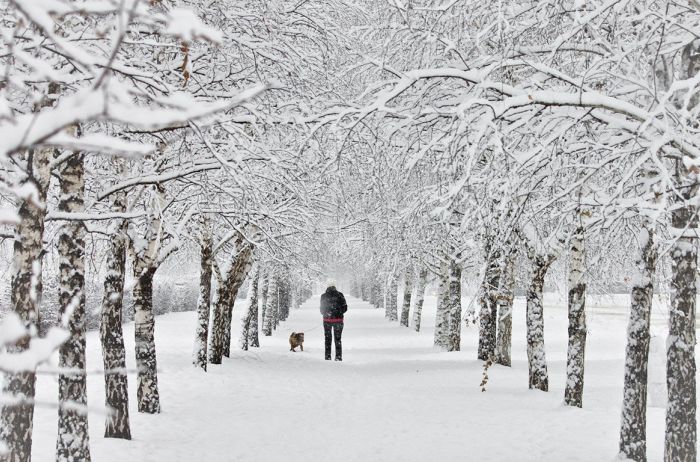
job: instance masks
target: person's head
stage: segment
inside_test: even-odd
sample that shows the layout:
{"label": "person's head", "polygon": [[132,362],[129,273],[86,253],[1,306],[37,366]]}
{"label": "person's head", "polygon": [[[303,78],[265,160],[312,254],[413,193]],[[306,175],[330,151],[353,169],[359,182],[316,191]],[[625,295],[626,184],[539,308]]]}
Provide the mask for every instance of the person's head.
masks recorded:
{"label": "person's head", "polygon": [[329,278],[327,281],[326,285],[328,289],[335,289],[336,287],[336,282],[333,278]]}

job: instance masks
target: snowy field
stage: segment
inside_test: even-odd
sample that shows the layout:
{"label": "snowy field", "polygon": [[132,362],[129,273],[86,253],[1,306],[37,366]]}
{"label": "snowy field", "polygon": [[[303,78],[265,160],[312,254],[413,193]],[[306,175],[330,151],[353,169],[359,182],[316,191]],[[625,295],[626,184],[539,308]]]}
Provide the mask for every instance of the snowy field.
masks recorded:
{"label": "snowy field", "polygon": [[[98,372],[89,377],[90,435],[93,461],[374,461],[609,461],[616,457],[622,392],[626,321],[624,297],[590,309],[583,410],[563,406],[567,325],[564,300],[549,296],[545,305],[545,336],[550,377],[550,393],[529,390],[525,343],[524,300],[516,301],[513,337],[513,367],[492,366],[486,392],[481,392],[482,362],[476,360],[477,327],[463,328],[462,352],[442,353],[432,349],[435,297],[427,297],[421,334],[386,321],[381,311],[350,297],[344,335],[344,363],[323,361],[322,330],[319,326],[318,296],[296,309],[271,337],[261,337],[262,348],[246,352],[237,350],[238,322],[235,323],[233,356],[206,373],[194,369],[190,362],[195,326],[195,312],[175,313],[156,318],[156,337],[160,386],[163,412],[155,416],[136,413],[135,374],[129,375],[133,441],[103,439],[103,378]],[[57,421],[55,408],[44,406],[36,409],[34,456],[35,461],[54,460]],[[648,453],[650,462],[663,459],[664,408],[652,407],[648,411]],[[38,378],[38,400],[56,403],[57,379],[44,375]],[[88,333],[88,371],[101,369],[101,354],[97,332]],[[287,337],[292,330],[306,332],[305,352],[290,353]],[[133,370],[133,323],[125,327],[128,367]],[[663,381],[663,369],[652,359],[650,379]],[[651,332],[664,332],[663,313],[656,312]],[[240,315],[243,304],[239,299],[234,317]]]}

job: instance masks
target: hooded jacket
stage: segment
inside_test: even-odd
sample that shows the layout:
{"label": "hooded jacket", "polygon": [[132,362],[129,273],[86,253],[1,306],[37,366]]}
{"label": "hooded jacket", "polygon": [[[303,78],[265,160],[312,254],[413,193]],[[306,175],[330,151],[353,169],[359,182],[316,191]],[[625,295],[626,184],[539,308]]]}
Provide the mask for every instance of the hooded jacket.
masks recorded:
{"label": "hooded jacket", "polygon": [[347,305],[343,294],[334,287],[328,287],[325,293],[321,295],[320,311],[323,316],[325,322],[343,322],[344,314],[347,310]]}

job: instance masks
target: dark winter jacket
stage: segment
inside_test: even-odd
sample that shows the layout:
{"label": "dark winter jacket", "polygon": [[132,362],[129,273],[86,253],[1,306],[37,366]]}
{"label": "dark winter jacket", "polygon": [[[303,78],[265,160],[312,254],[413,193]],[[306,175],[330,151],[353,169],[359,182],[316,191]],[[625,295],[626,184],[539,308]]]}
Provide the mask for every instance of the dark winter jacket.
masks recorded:
{"label": "dark winter jacket", "polygon": [[347,311],[347,305],[343,294],[334,287],[329,287],[321,297],[320,310],[325,322],[343,322],[344,313]]}

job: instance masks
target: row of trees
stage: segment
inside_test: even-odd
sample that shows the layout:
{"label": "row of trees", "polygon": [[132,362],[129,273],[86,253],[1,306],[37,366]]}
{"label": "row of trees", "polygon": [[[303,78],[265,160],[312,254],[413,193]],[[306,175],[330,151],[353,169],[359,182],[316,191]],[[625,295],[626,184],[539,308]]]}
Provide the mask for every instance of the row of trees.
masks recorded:
{"label": "row of trees", "polygon": [[548,391],[548,375],[544,344],[543,287],[553,267],[568,280],[569,338],[565,403],[583,406],[586,331],[585,296],[590,287],[627,287],[632,293],[619,454],[636,462],[646,460],[646,398],[651,302],[654,290],[668,290],[670,298],[667,368],[668,403],[666,419],[665,460],[697,460],[695,335],[697,255],[698,93],[698,23],[700,8],[696,1],[525,1],[504,2],[454,1],[387,2],[375,9],[374,26],[356,31],[362,58],[347,73],[362,83],[364,90],[353,102],[333,101],[317,119],[317,125],[341,127],[346,141],[373,147],[364,173],[385,187],[356,202],[367,211],[366,226],[355,233],[367,246],[360,261],[367,264],[356,292],[378,306],[385,305],[389,320],[396,320],[397,279],[414,280],[414,268],[432,273],[439,286],[435,344],[450,350],[459,348],[459,270],[471,271],[481,283],[478,297],[479,359],[509,365],[512,303],[516,277],[526,289],[529,388]]}
{"label": "row of trees", "polygon": [[[646,460],[646,391],[651,295],[659,287],[671,293],[665,460],[696,460],[695,331],[697,254],[698,90],[700,5],[693,0],[514,1],[437,0],[362,2],[352,8],[339,1],[199,2],[126,0],[28,2],[12,0],[2,13],[4,82],[0,91],[1,223],[13,229],[12,313],[4,321],[2,438],[8,446],[8,460],[30,460],[35,368],[59,347],[61,360],[58,459],[88,459],[84,361],[84,256],[98,254],[105,265],[101,331],[109,405],[116,410],[107,426],[108,436],[129,437],[121,312],[127,271],[133,274],[139,412],[159,412],[152,298],[154,274],[177,255],[200,256],[200,291],[194,363],[203,369],[230,353],[233,303],[247,278],[251,291],[243,326],[242,347],[256,346],[303,296],[297,290],[308,277],[343,261],[360,270],[355,291],[404,326],[410,325],[411,290],[417,288],[412,326],[419,330],[426,281],[436,279],[439,289],[435,344],[448,350],[460,349],[461,323],[479,322],[479,359],[509,366],[512,309],[516,281],[526,288],[529,388],[548,391],[548,374],[544,343],[543,289],[553,268],[567,276],[569,295],[569,344],[565,401],[571,406],[583,406],[586,329],[585,295],[591,286],[625,281],[632,294],[620,446],[620,455],[638,461]],[[38,333],[42,264],[46,252],[59,254],[61,328]],[[464,315],[461,305],[462,271],[479,280],[477,316]],[[398,280],[406,281],[399,306]],[[656,270],[671,267],[667,281]]]}
{"label": "row of trees", "polygon": [[[251,267],[263,282],[262,322],[250,307],[246,341],[259,346],[259,328],[268,335],[308,293],[300,291],[311,274],[297,243],[309,239],[309,225],[317,222],[318,185],[308,165],[323,161],[324,155],[313,147],[300,152],[300,143],[309,138],[303,121],[309,105],[332,86],[330,52],[342,37],[325,23],[347,10],[340,4],[306,5],[284,0],[260,2],[215,2],[123,0],[29,2],[11,0],[1,10],[3,79],[0,88],[0,184],[2,237],[12,241],[11,311],[3,317],[1,367],[4,373],[0,436],[6,447],[1,460],[28,461],[31,457],[36,368],[59,349],[59,394],[57,460],[89,460],[85,355],[85,268],[88,263],[104,282],[100,332],[104,364],[106,404],[112,411],[106,418],[105,437],[131,439],[123,331],[123,292],[133,292],[138,412],[160,413],[153,299],[154,276],[165,263],[180,259],[183,270],[201,271],[194,364],[204,369],[230,355],[232,308]],[[59,322],[45,333],[38,330],[42,297],[58,295]],[[60,278],[58,294],[42,294],[46,254],[56,256]],[[201,269],[188,263],[201,254]]]}

